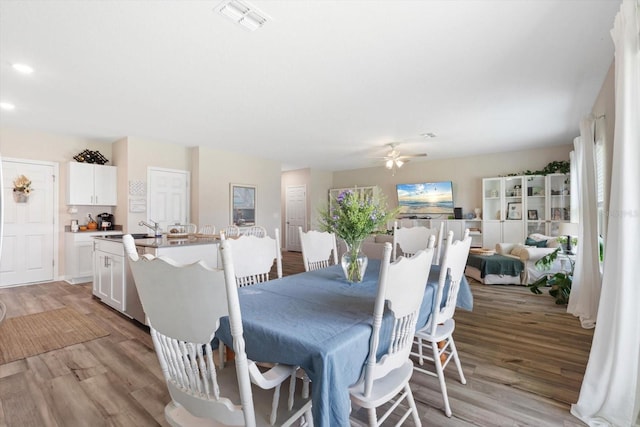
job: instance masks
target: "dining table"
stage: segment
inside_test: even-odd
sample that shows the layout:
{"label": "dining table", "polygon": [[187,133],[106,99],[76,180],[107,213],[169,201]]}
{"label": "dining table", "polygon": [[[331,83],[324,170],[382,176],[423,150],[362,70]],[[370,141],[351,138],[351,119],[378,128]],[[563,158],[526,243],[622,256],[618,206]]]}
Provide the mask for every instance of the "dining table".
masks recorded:
{"label": "dining table", "polygon": [[[369,343],[372,331],[374,302],[377,294],[380,260],[370,259],[362,283],[351,283],[347,281],[340,264],[313,271],[296,274],[238,289],[247,357],[254,361],[286,364],[302,367],[311,381],[312,412],[315,426],[349,426],[350,402],[349,387],[358,381],[369,352]],[[432,312],[441,267],[433,265],[430,271],[417,324],[418,328],[425,326]],[[473,297],[468,282],[463,275],[457,299],[457,306],[470,311],[473,307]],[[229,327],[228,317],[220,319],[220,326],[216,334],[228,347],[233,348]],[[380,343],[386,342],[391,330],[391,316],[383,318]],[[386,352],[383,344],[378,352]]]}

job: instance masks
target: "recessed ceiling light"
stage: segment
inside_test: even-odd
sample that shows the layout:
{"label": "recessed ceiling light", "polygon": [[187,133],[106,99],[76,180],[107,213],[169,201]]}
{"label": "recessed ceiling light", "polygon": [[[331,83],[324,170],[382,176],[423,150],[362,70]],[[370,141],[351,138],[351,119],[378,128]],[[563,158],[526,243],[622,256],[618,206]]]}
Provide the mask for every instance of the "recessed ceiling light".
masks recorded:
{"label": "recessed ceiling light", "polygon": [[253,31],[263,26],[271,18],[254,6],[245,1],[231,0],[225,0],[215,8],[215,10],[238,24],[248,30]]}
{"label": "recessed ceiling light", "polygon": [[4,102],[0,102],[0,109],[5,110],[14,110],[16,106],[10,103]]}
{"label": "recessed ceiling light", "polygon": [[24,74],[29,74],[33,73],[34,69],[30,66],[26,64],[15,63],[17,64],[12,64],[12,66],[15,70]]}
{"label": "recessed ceiling light", "polygon": [[425,132],[427,133],[423,133],[419,135],[423,137],[423,138],[428,139],[435,138],[436,136],[437,135],[432,132]]}

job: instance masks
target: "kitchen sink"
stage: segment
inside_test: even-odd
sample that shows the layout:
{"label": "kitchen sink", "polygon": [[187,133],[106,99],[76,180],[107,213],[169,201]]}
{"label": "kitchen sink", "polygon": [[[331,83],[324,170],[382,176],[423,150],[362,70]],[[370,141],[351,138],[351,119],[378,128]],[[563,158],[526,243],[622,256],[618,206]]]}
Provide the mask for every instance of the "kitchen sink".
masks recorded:
{"label": "kitchen sink", "polygon": [[[151,238],[145,233],[134,233],[130,235],[135,239],[142,239]],[[107,235],[103,236],[103,237],[111,239],[117,239],[121,240],[123,237],[123,235]]]}

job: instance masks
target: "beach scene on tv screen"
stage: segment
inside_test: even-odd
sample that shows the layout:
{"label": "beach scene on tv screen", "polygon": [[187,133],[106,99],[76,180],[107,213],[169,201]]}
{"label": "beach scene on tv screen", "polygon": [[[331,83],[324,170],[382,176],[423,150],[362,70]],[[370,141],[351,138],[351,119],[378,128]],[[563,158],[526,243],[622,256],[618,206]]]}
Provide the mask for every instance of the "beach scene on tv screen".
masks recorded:
{"label": "beach scene on tv screen", "polygon": [[403,215],[438,214],[452,214],[454,210],[454,205],[452,189],[452,183],[449,181],[441,182],[413,184],[398,184],[397,187],[399,213]]}

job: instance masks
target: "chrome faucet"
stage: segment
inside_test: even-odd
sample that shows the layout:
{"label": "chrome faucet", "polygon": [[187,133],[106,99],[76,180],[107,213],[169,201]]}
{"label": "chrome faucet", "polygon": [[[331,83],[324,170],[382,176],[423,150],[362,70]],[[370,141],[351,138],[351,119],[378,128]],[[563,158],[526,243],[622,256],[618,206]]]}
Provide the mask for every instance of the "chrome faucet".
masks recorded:
{"label": "chrome faucet", "polygon": [[145,226],[153,230],[156,237],[161,236],[161,233],[160,228],[158,223],[152,220],[149,220],[155,225],[150,225],[150,224],[146,222],[141,220],[139,223],[139,226]]}

